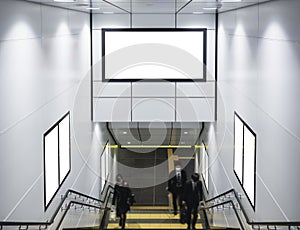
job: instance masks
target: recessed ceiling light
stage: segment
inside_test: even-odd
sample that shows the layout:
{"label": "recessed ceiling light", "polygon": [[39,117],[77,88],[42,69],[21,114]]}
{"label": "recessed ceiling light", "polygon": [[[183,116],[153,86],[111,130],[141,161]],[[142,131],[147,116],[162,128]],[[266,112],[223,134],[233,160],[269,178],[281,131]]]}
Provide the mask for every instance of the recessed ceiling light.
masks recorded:
{"label": "recessed ceiling light", "polygon": [[222,2],[230,2],[228,3],[233,2],[241,2],[243,0],[222,0]]}
{"label": "recessed ceiling light", "polygon": [[185,130],[184,134],[188,134],[187,130],[186,132]]}
{"label": "recessed ceiling light", "polygon": [[127,131],[124,131],[121,133],[126,134],[127,134]]}
{"label": "recessed ceiling light", "polygon": [[203,12],[198,11],[194,11],[196,12],[193,12],[193,14],[203,14]]}
{"label": "recessed ceiling light", "polygon": [[217,10],[217,7],[204,7],[203,10]]}
{"label": "recessed ceiling light", "polygon": [[180,144],[184,145],[186,143],[184,142],[180,142]]}
{"label": "recessed ceiling light", "polygon": [[132,142],[127,142],[128,145],[132,144],[130,143]]}
{"label": "recessed ceiling light", "polygon": [[88,7],[85,9],[90,10],[99,10],[101,8],[97,7]]}
{"label": "recessed ceiling light", "polygon": [[113,14],[115,12],[109,12],[111,11],[107,12],[103,12],[103,14]]}
{"label": "recessed ceiling light", "polygon": [[54,0],[54,2],[68,3],[71,3],[77,1],[75,0]]}

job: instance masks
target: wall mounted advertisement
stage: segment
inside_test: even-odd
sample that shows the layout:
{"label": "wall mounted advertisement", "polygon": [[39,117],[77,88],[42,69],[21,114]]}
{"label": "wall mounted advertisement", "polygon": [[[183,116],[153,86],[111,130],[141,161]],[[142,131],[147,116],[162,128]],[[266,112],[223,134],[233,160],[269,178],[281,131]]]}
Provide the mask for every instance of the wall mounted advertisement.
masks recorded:
{"label": "wall mounted advertisement", "polygon": [[246,195],[254,210],[255,208],[256,186],[256,135],[253,131],[241,118],[236,112],[234,115],[234,172]]}
{"label": "wall mounted advertisement", "polygon": [[55,196],[61,186],[69,174],[71,169],[71,165],[70,134],[70,113],[68,112],[44,134],[44,191],[44,206],[45,210],[46,210]]}
{"label": "wall mounted advertisement", "polygon": [[100,168],[101,176],[101,187],[102,193],[104,188],[106,180],[108,179],[109,173],[109,165],[110,153],[109,142],[107,142],[101,154],[100,160],[100,164],[101,170]]}
{"label": "wall mounted advertisement", "polygon": [[122,81],[145,80],[162,80],[205,81],[206,77],[206,41],[207,33],[206,29],[196,28],[175,29],[169,28],[152,28],[116,29],[104,28],[102,31],[102,69],[103,81]]}
{"label": "wall mounted advertisement", "polygon": [[201,171],[202,177],[204,181],[205,186],[208,192],[208,185],[209,169],[209,161],[208,157],[209,158],[205,143],[203,142],[202,141],[202,146],[201,163]]}

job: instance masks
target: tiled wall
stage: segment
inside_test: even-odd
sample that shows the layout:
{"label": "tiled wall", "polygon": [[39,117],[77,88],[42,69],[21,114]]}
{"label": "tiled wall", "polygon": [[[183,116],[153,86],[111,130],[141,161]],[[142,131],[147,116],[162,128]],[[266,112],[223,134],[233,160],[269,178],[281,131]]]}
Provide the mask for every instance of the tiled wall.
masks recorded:
{"label": "tiled wall", "polygon": [[219,18],[218,87],[218,122],[214,125],[207,126],[206,132],[209,137],[209,145],[214,147],[210,150],[210,197],[233,187],[243,193],[233,173],[233,127],[234,110],[238,113],[257,135],[256,165],[257,169],[256,176],[256,204],[255,213],[245,198],[244,202],[250,215],[255,220],[280,220],[285,221],[299,220],[300,212],[300,202],[298,198],[300,191],[298,162],[300,162],[300,124],[299,120],[300,110],[298,99],[300,95],[299,87],[300,83],[300,42],[300,30],[298,24],[300,17],[298,11],[300,7],[300,2],[295,0],[278,0],[220,14]]}

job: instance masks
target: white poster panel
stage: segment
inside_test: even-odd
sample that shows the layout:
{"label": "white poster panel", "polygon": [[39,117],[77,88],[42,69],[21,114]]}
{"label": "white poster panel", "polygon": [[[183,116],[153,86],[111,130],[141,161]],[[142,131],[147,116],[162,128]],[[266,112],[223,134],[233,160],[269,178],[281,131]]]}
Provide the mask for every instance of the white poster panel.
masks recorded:
{"label": "white poster panel", "polygon": [[208,171],[209,173],[208,169],[209,171],[208,166],[208,154],[205,148],[204,149],[204,178],[206,187],[208,190]]}
{"label": "white poster panel", "polygon": [[105,149],[100,159],[101,163],[100,161],[101,170],[100,168],[101,174],[101,187],[102,191],[103,191],[105,183],[106,175],[106,149]]}
{"label": "white poster panel", "polygon": [[245,126],[244,135],[244,181],[243,185],[246,192],[253,206],[254,206],[255,194],[255,137]]}
{"label": "white poster panel", "polygon": [[59,155],[60,179],[60,183],[62,183],[64,179],[67,175],[70,169],[70,134],[69,119],[69,115],[67,115],[59,124]]}
{"label": "white poster panel", "polygon": [[235,143],[234,150],[234,170],[237,176],[241,183],[243,183],[243,126],[244,126],[242,122],[237,115],[235,115],[234,120],[234,145]]}
{"label": "white poster panel", "polygon": [[[204,60],[204,31],[105,31],[105,74],[105,79],[191,79],[203,79],[204,68],[203,64]],[[187,68],[184,68],[182,60],[185,60]],[[120,64],[121,62],[129,64],[123,66]]]}
{"label": "white poster panel", "polygon": [[45,167],[44,174],[45,172],[44,178],[45,176],[45,205],[47,206],[56,192],[59,185],[58,164],[58,128],[57,126],[49,132],[45,137],[44,142],[45,150],[44,154],[45,160],[44,158]]}

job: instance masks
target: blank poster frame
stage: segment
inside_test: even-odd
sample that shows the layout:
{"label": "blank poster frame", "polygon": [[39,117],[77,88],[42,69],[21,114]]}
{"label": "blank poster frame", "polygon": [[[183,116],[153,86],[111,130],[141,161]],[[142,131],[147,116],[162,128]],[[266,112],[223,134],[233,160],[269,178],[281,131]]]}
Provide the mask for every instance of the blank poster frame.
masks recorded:
{"label": "blank poster frame", "polygon": [[[256,142],[257,142],[255,133],[251,128],[237,113],[238,112],[234,112],[234,137],[234,142],[233,161],[233,171],[246,196],[254,211],[255,211],[256,203],[256,158]],[[253,196],[254,194],[253,201],[255,202],[252,202],[244,186],[244,170],[245,166],[244,159],[245,159],[244,154],[244,141],[245,129],[247,129],[254,137],[254,176],[253,174],[254,180],[254,189]],[[237,117],[243,124],[243,131],[242,136],[243,140],[242,153],[243,157],[242,168],[242,178],[240,178],[235,170],[235,139],[236,135],[242,135],[240,134],[236,134],[235,131],[235,117]]]}
{"label": "blank poster frame", "polygon": [[121,31],[128,32],[182,32],[203,32],[203,63],[206,67],[207,65],[207,28],[102,28],[102,82],[133,82],[137,81],[152,82],[159,82],[163,81],[176,82],[206,82],[207,71],[205,67],[203,70],[203,78],[201,79],[162,79],[108,79],[106,78],[105,63],[105,42],[106,44],[105,33],[108,32],[123,32]]}
{"label": "blank poster frame", "polygon": [[108,177],[107,177],[109,173],[108,171],[109,163],[108,165],[109,155],[109,141],[108,139],[100,155],[100,179],[101,189],[101,193],[103,193],[106,181],[108,180]]}
{"label": "blank poster frame", "polygon": [[[204,182],[204,186],[206,189],[206,190],[208,194],[209,188],[209,183],[208,179],[209,175],[208,162],[209,156],[208,151],[207,151],[205,143],[202,140],[203,149],[202,154],[203,152],[203,157],[201,159],[201,166],[202,164],[201,171],[202,177]],[[206,169],[205,173],[204,171],[204,166]],[[206,163],[207,161],[207,165]]]}
{"label": "blank poster frame", "polygon": [[[44,175],[44,211],[46,211],[52,202],[54,198],[67,178],[71,171],[71,140],[70,135],[71,137],[70,122],[70,110],[49,129],[44,133],[43,138],[43,163],[44,169],[43,167]],[[57,139],[58,137],[57,143],[58,141],[57,152],[58,156],[57,157],[58,163],[57,161],[58,175],[58,183],[57,188],[49,202],[47,202],[46,191],[46,182],[47,184],[46,177],[46,170],[45,172],[46,166],[46,148],[45,150],[46,143],[45,141],[48,134],[50,134],[50,132],[57,128],[58,132]],[[59,128],[59,124],[67,117],[68,117],[69,127],[69,169],[68,171],[62,180],[61,181],[60,174],[60,144],[59,139],[60,141]]]}

